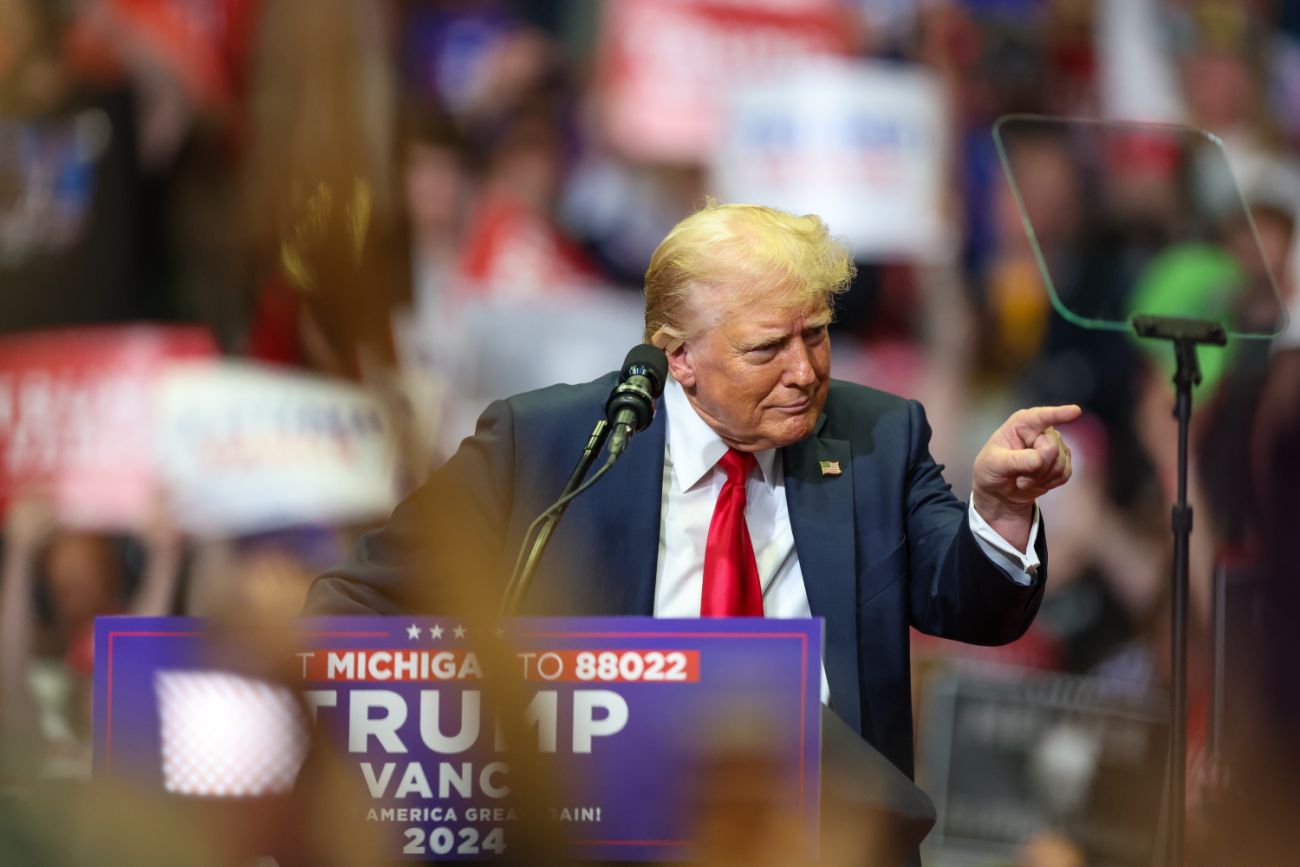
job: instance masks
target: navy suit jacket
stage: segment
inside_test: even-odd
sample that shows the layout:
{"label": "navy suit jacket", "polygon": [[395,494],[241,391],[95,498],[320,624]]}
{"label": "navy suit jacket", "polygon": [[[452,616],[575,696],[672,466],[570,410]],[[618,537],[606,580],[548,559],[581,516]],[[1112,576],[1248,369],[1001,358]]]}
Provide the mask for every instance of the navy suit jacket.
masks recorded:
{"label": "navy suit jacket", "polygon": [[[824,411],[811,436],[781,450],[792,530],[812,612],[826,623],[825,665],[834,710],[906,774],[913,772],[909,628],[965,642],[994,645],[1023,635],[1039,607],[1046,575],[1045,532],[1038,533],[1039,575],[1030,587],[1016,584],[983,554],[968,525],[967,507],[951,493],[928,449],[930,431],[921,404],[858,385],[832,381]],[[485,579],[456,573],[454,563],[488,563],[493,582],[508,576],[527,526],[561,491],[617,378],[610,374],[589,384],[554,386],[493,403],[453,458],[394,512],[385,528],[363,536],[347,564],[322,576],[311,589],[306,614],[438,612],[441,582]],[[523,612],[532,615],[652,615],[659,542],[667,411],[661,406],[651,425],[637,436],[609,474],[571,504],[543,560]],[[413,547],[429,552],[419,582],[403,570]],[[822,475],[821,461],[838,461],[841,475]],[[441,550],[473,551],[471,557],[441,557]]]}

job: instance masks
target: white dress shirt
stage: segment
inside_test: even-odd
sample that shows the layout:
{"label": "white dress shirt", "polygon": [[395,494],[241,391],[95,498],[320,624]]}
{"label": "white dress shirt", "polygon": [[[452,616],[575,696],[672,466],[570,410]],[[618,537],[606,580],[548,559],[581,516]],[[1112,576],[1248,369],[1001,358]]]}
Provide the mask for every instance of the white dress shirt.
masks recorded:
{"label": "white dress shirt", "polygon": [[[683,618],[700,616],[703,582],[703,564],[712,515],[727,474],[716,464],[729,447],[693,409],[680,385],[670,376],[664,392],[664,409],[668,412],[654,611],[656,617]],[[795,546],[784,487],[783,467],[775,449],[754,452],[758,469],[746,481],[746,521],[754,547],[762,593],[765,616],[773,618],[808,618],[811,610]],[[970,506],[970,525],[983,551],[1016,583],[1030,584],[1040,564],[1033,548],[1039,529],[1037,509],[1025,554],[1000,537]],[[823,662],[821,692],[822,703],[829,703],[829,688]]]}

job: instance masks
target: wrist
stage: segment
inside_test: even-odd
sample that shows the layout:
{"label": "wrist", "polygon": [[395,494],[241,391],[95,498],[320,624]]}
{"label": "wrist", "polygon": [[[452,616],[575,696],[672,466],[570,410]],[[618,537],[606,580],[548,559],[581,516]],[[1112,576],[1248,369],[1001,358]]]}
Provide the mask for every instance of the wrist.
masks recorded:
{"label": "wrist", "polygon": [[991,524],[1001,523],[1010,521],[1021,522],[1031,522],[1035,513],[1036,501],[1025,503],[1009,502],[1002,498],[990,495],[977,489],[972,492],[971,499],[972,504],[981,517]]}

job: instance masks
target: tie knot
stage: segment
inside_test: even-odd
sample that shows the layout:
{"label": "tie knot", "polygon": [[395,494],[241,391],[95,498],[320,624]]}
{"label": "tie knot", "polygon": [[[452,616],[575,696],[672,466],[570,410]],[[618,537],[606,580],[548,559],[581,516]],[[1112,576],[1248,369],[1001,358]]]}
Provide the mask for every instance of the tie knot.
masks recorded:
{"label": "tie knot", "polygon": [[725,471],[729,482],[734,483],[742,483],[756,464],[756,459],[752,453],[742,452],[730,447],[717,464]]}

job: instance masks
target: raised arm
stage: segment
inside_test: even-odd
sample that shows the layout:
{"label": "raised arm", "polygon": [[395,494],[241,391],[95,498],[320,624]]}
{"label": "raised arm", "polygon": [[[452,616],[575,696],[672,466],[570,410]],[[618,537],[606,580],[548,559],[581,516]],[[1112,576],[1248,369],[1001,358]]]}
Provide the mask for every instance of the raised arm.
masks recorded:
{"label": "raised arm", "polygon": [[12,726],[27,727],[35,724],[35,704],[27,682],[34,636],[33,624],[34,610],[35,554],[41,543],[50,537],[55,527],[54,511],[48,502],[38,499],[20,499],[11,504],[5,523],[3,573],[0,577],[0,720],[6,729]]}
{"label": "raised arm", "polygon": [[1046,537],[1040,526],[1035,546],[1040,564],[1036,577],[1027,584],[1019,583],[987,555],[970,527],[969,506],[956,499],[942,475],[942,469],[929,453],[930,428],[920,404],[910,403],[910,440],[906,492],[906,531],[911,569],[910,603],[912,624],[922,632],[968,643],[990,645],[1007,643],[1021,636],[1030,625],[1041,600],[1046,574]]}
{"label": "raised arm", "polygon": [[159,507],[140,536],[145,549],[145,561],[141,584],[130,603],[130,613],[139,616],[162,616],[172,613],[181,566],[183,547],[181,535],[171,520],[165,508]]}

